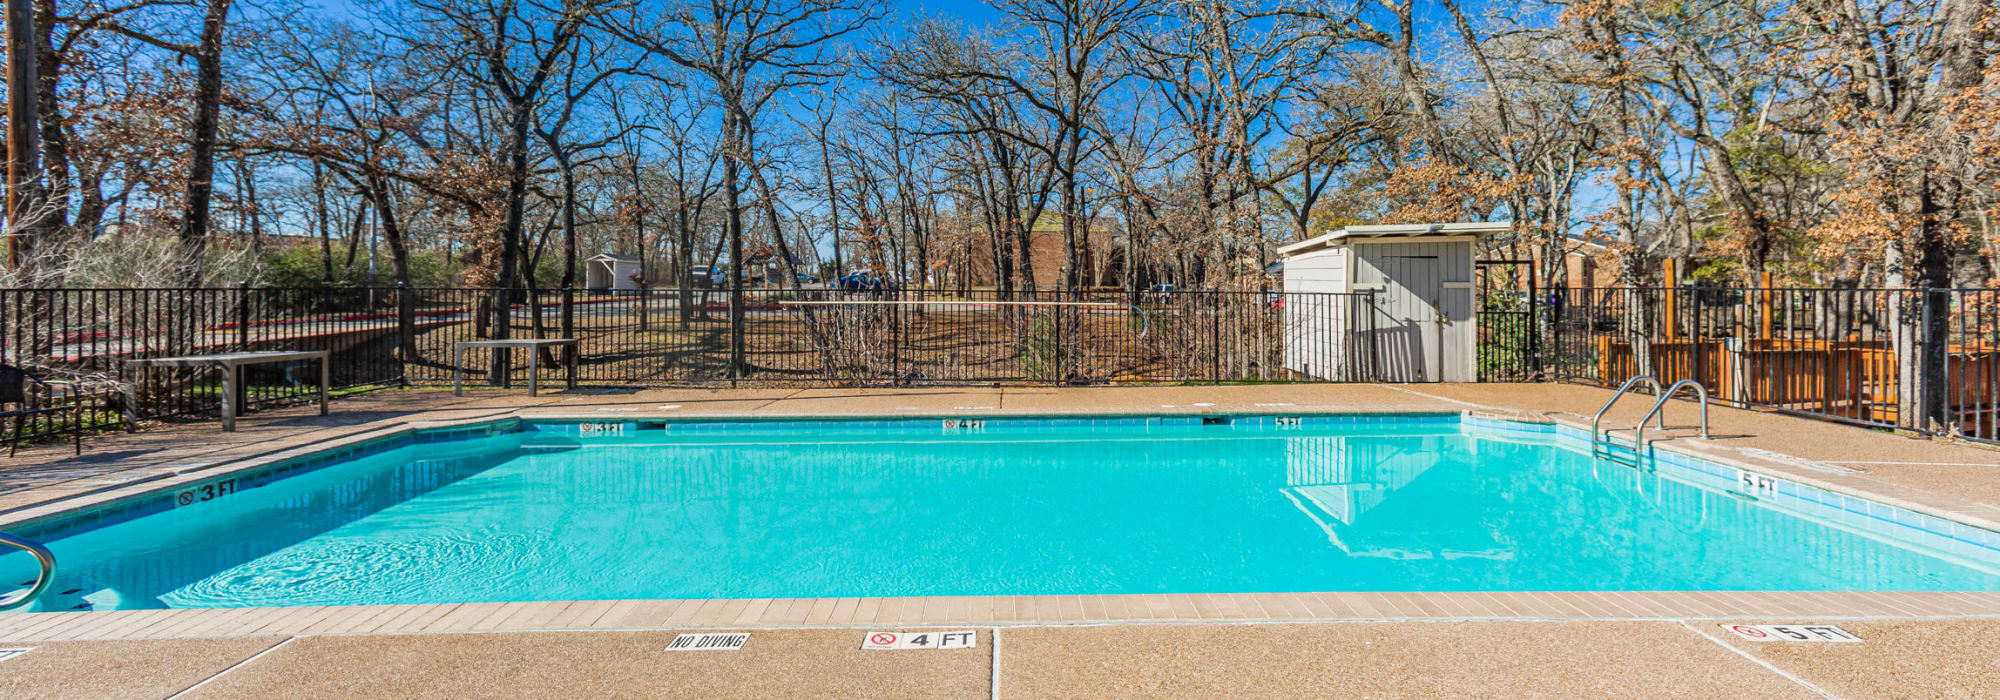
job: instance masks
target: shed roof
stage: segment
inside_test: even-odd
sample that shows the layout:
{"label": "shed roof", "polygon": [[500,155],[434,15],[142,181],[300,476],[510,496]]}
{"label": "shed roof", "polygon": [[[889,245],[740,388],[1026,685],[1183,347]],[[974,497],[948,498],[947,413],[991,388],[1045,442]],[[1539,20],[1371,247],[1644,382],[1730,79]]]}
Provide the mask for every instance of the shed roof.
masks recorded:
{"label": "shed roof", "polygon": [[629,262],[636,263],[641,261],[636,257],[605,253],[601,253],[588,259],[588,262],[610,261],[617,262]]}
{"label": "shed roof", "polygon": [[1277,251],[1281,256],[1289,256],[1324,248],[1349,239],[1379,237],[1461,236],[1470,235],[1474,236],[1507,231],[1513,226],[1510,222],[1462,222],[1456,223],[1401,224],[1347,226],[1297,243],[1280,247]]}

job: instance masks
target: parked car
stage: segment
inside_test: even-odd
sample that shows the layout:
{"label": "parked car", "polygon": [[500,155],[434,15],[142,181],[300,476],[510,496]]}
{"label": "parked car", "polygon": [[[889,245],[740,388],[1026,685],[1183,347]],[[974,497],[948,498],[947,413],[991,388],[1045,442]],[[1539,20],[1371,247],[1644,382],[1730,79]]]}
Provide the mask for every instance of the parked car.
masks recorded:
{"label": "parked car", "polygon": [[884,277],[878,276],[869,271],[856,271],[843,276],[839,279],[837,286],[841,291],[869,292],[892,291],[897,288],[894,282]]}
{"label": "parked car", "polygon": [[689,283],[695,288],[723,288],[728,286],[728,269],[724,266],[696,266],[691,269]]}

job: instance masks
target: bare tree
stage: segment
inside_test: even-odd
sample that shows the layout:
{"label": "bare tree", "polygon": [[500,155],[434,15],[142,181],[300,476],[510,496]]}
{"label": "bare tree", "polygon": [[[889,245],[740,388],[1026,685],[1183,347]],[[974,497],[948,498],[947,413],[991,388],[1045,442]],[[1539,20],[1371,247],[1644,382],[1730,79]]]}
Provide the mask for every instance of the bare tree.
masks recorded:
{"label": "bare tree", "polygon": [[[823,82],[839,70],[827,45],[842,37],[859,31],[880,17],[884,8],[857,0],[815,0],[811,2],[782,2],[778,0],[713,0],[657,8],[640,4],[606,20],[605,27],[648,53],[709,80],[722,112],[721,129],[723,209],[730,252],[731,377],[738,378],[749,372],[743,337],[744,312],[743,181],[746,174],[759,179],[752,152],[759,115],[776,97],[796,87]],[[780,234],[774,202],[765,197],[771,230],[788,268],[796,258],[789,253]],[[761,179],[756,186],[769,189]]]}

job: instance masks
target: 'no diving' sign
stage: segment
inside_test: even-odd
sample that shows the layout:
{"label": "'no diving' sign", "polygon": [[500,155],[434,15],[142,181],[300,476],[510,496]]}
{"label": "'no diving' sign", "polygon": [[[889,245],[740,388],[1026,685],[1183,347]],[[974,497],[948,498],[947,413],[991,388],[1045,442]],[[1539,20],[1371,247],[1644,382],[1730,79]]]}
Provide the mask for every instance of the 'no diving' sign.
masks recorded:
{"label": "'no diving' sign", "polygon": [[680,634],[666,647],[666,651],[734,651],[742,649],[751,635],[745,633],[696,633],[692,634]]}
{"label": "'no diving' sign", "polygon": [[948,649],[973,648],[977,646],[977,631],[918,631],[916,632],[869,632],[864,637],[861,649],[878,650],[934,649]]}

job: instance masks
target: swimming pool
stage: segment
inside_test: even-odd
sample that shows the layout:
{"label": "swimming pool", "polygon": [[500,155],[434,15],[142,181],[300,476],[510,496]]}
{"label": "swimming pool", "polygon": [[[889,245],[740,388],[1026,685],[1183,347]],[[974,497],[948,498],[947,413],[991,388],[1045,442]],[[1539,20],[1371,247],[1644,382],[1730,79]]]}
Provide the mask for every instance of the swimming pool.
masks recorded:
{"label": "swimming pool", "polygon": [[[848,421],[509,422],[402,436],[16,529],[48,543],[60,562],[56,584],[30,609],[51,610],[632,599],[1348,591],[1585,590],[2000,590],[2000,535],[1663,451],[1639,467],[1592,456],[1587,438],[1567,428],[1451,415],[916,419]],[[8,582],[34,578],[25,554],[0,558]]]}

